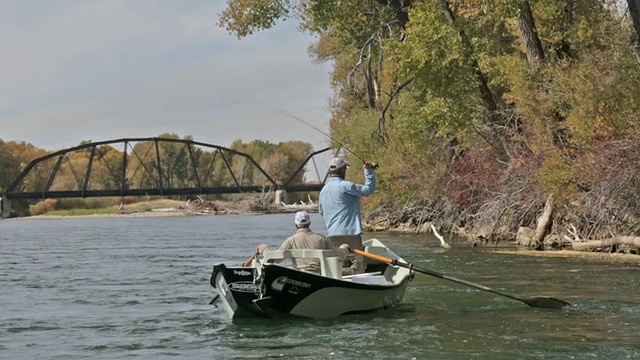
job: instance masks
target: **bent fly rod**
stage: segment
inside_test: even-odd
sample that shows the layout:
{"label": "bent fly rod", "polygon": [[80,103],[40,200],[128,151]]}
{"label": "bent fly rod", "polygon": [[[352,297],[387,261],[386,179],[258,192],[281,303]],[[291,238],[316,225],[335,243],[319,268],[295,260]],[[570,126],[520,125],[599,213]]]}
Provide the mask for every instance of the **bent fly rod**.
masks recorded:
{"label": "bent fly rod", "polygon": [[[300,118],[281,110],[279,110],[280,113],[295,120],[304,124],[324,135],[331,140],[337,144],[343,149],[351,154],[359,160],[364,163],[368,163],[364,159],[352,151],[341,142],[337,140],[333,137],[320,129],[309,123],[305,121]],[[371,165],[373,169],[377,169],[379,166],[379,164],[374,162]]]}

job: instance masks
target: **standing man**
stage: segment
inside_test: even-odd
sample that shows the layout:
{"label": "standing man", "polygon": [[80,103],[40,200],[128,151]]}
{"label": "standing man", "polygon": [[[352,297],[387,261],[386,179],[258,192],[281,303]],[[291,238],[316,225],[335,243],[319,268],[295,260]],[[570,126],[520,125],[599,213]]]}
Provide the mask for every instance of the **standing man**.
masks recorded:
{"label": "standing man", "polygon": [[319,212],[324,218],[329,238],[334,244],[346,243],[353,249],[363,250],[362,240],[361,236],[362,232],[360,197],[371,195],[375,189],[375,180],[374,169],[371,163],[365,161],[364,168],[365,181],[363,185],[356,184],[350,181],[345,180],[346,171],[349,166],[343,158],[333,158],[329,164],[329,178],[319,194]]}

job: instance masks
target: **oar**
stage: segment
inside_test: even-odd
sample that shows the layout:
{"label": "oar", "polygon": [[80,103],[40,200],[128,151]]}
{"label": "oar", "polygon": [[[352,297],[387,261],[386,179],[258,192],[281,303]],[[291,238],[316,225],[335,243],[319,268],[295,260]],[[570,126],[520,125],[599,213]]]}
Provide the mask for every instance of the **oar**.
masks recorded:
{"label": "oar", "polygon": [[220,295],[216,295],[208,304],[209,305],[213,305],[217,307],[218,306],[214,304],[216,301],[217,300],[220,298]]}
{"label": "oar", "polygon": [[524,303],[531,307],[550,309],[560,309],[565,306],[570,306],[570,304],[562,300],[549,297],[539,296],[527,298],[521,298],[517,296],[501,292],[482,285],[442,274],[432,270],[419,268],[411,264],[404,263],[397,260],[366,252],[360,250],[354,249],[355,253],[367,258],[389,264],[406,268],[410,270],[433,276],[439,278],[451,281],[469,286],[513,299]]}

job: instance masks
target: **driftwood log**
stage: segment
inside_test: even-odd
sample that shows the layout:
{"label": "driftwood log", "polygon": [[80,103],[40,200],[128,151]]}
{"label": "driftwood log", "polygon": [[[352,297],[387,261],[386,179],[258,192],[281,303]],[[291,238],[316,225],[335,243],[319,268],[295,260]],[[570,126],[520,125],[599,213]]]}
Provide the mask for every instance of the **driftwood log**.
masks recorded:
{"label": "driftwood log", "polygon": [[547,234],[551,228],[553,215],[553,194],[550,194],[547,199],[544,210],[540,217],[538,219],[534,237],[533,239],[536,244],[541,244]]}
{"label": "driftwood log", "polygon": [[432,224],[431,223],[431,228],[435,237],[439,239],[443,248],[449,249],[452,247],[447,243],[446,243],[443,236],[439,234],[434,225]]}
{"label": "driftwood log", "polygon": [[572,250],[585,251],[590,251],[597,248],[609,247],[613,246],[622,245],[626,245],[631,246],[640,247],[640,237],[636,236],[617,236],[615,237],[606,239],[598,240],[590,240],[579,242],[575,241],[571,242]]}
{"label": "driftwood log", "polygon": [[544,250],[543,242],[546,236],[550,232],[553,221],[553,193],[547,197],[544,209],[537,221],[536,228],[535,230],[527,227],[520,227],[516,235],[516,243],[525,246],[538,250]]}

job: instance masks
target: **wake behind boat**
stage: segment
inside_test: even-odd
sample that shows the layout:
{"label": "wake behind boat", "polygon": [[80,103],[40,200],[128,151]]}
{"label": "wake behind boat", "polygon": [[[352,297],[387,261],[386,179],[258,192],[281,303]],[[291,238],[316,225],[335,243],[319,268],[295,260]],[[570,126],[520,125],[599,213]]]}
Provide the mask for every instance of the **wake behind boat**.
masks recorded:
{"label": "wake behind boat", "polygon": [[[353,268],[343,268],[341,259],[330,250],[298,249],[270,251],[258,256],[253,262],[251,267],[228,267],[223,264],[215,264],[209,283],[217,290],[226,310],[232,319],[255,316],[291,315],[310,318],[324,318],[388,308],[401,302],[409,282],[413,277],[412,271],[406,268],[372,260],[365,260],[367,265],[365,273],[351,274]],[[403,260],[376,238],[362,242],[366,252],[403,262]],[[293,258],[316,258],[320,260],[321,274],[302,271],[288,265]]]}

